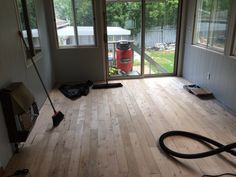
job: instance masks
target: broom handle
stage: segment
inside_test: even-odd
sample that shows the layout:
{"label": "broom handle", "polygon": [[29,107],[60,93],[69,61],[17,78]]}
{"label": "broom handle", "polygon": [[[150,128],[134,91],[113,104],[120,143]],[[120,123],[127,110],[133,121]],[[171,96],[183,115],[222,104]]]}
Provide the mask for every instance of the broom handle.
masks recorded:
{"label": "broom handle", "polygon": [[[40,79],[40,81],[47,96],[47,98],[48,98],[54,112],[56,114],[57,112],[50,97],[45,85],[43,81],[36,65],[33,59],[33,57],[31,53],[30,56],[31,54],[30,58],[37,74],[39,79]],[[29,49],[24,39],[21,31],[19,31],[19,34],[21,38],[26,49],[29,51]]]}

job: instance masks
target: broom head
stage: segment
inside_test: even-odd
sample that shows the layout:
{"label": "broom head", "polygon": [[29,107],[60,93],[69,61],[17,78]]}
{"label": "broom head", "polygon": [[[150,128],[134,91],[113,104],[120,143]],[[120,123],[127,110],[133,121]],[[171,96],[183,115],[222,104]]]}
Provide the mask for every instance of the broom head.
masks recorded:
{"label": "broom head", "polygon": [[59,111],[57,112],[52,116],[53,124],[54,127],[58,126],[63,119],[64,119],[64,114],[61,112]]}

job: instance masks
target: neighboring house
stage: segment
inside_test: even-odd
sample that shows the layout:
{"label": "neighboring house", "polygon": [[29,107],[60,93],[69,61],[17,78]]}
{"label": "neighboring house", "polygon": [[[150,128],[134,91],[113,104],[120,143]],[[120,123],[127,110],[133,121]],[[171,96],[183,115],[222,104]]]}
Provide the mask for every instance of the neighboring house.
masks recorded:
{"label": "neighboring house", "polygon": [[[68,26],[64,24],[61,24],[60,27],[57,28],[58,38],[59,41],[62,46],[70,45],[74,45],[76,44],[74,36],[75,36],[74,27],[72,26]],[[130,40],[131,38],[131,31],[129,30],[124,29],[120,27],[108,27],[107,29],[108,37],[108,41],[112,42],[122,40]],[[93,35],[94,35],[93,27],[87,26],[79,27],[81,26],[77,27],[78,31],[79,39],[79,44],[84,45],[90,45],[94,44],[94,39]],[[39,40],[38,29],[32,29],[32,33],[34,44],[36,47],[39,46]],[[23,31],[23,34],[24,38],[27,38],[27,34],[26,31]]]}
{"label": "neighboring house", "polygon": [[[68,26],[61,28],[57,29],[58,37],[59,42],[63,45],[73,45],[75,44],[74,31],[74,27],[72,26]],[[108,41],[116,41],[124,39],[128,40],[130,39],[131,31],[129,30],[124,29],[120,27],[108,27],[107,29],[108,37]],[[94,39],[93,34],[94,36],[94,31],[93,27],[89,26],[87,26],[79,27],[81,26],[77,27],[78,31],[79,40],[79,44],[84,45],[82,44],[87,45],[92,44],[94,43]]]}

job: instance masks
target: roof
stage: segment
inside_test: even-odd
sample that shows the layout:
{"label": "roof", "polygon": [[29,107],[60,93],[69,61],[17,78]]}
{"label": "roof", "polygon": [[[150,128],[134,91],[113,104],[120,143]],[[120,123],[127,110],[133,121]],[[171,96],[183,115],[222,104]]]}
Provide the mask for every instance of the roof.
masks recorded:
{"label": "roof", "polygon": [[131,35],[131,31],[120,27],[107,27],[107,31],[108,35]]}
{"label": "roof", "polygon": [[66,26],[69,26],[69,22],[68,22],[65,20],[60,19],[56,19],[56,23],[57,29],[60,28],[62,28]]}
{"label": "roof", "polygon": [[[131,35],[131,31],[120,27],[107,27],[108,36],[109,35]],[[68,36],[74,36],[74,27],[72,26],[68,26],[61,28],[57,29],[57,32],[59,37]],[[94,35],[93,31],[93,27],[89,26],[86,26],[82,27],[77,27],[79,36],[90,36]],[[36,29],[32,29],[32,36],[36,38],[38,37],[38,30]],[[23,36],[26,37],[26,31],[23,31]]]}
{"label": "roof", "polygon": [[[124,29],[120,27],[108,27],[107,29],[108,35],[131,35],[131,31],[129,30]],[[78,31],[78,34],[81,36],[90,36],[94,35],[93,29],[94,31],[93,27],[89,26],[85,26],[83,27],[77,27]],[[68,27],[61,28],[57,30],[58,34],[58,36],[73,36],[74,34],[74,27],[72,26],[66,26]]]}

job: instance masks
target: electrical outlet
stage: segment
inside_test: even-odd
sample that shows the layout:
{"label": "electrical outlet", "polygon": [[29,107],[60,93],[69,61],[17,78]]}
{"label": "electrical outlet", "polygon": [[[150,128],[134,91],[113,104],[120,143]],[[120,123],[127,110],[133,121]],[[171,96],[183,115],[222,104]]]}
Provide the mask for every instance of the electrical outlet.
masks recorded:
{"label": "electrical outlet", "polygon": [[211,75],[209,71],[207,74],[207,79],[210,80],[211,79]]}

